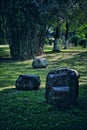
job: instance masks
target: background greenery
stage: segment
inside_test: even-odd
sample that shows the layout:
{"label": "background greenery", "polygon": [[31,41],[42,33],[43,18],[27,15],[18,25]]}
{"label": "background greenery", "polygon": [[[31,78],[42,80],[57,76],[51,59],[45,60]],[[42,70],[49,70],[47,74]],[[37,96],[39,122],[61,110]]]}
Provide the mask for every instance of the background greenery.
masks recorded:
{"label": "background greenery", "polygon": [[11,0],[0,0],[0,44],[9,44],[10,52],[12,58],[15,59],[25,60],[32,59],[34,56],[39,55],[39,50],[41,50],[41,55],[43,52],[43,48],[48,38],[48,42],[49,42],[49,38],[54,39],[53,50],[54,52],[59,51],[60,51],[59,46],[59,38],[61,38],[65,49],[69,48],[68,47],[68,42],[73,35],[74,37],[74,41],[76,43],[72,43],[77,45],[79,43],[77,43],[78,39],[76,38],[75,37],[78,36],[80,37],[80,41],[79,44],[85,47],[86,49],[87,45],[87,0],[37,0]]}
{"label": "background greenery", "polygon": [[[64,130],[62,129],[69,130],[76,130],[74,129],[81,130],[86,130],[87,126],[87,50],[80,47],[69,47],[69,49],[65,50],[64,51],[61,47],[61,52],[59,53],[52,53],[52,46],[45,45],[44,50],[44,54],[41,56],[48,59],[49,63],[48,67],[43,69],[33,69],[32,66],[32,60],[20,61],[12,61],[10,58],[9,49],[7,45],[3,46],[4,45],[0,46],[0,129],[3,130],[34,130],[32,129],[39,130]],[[70,108],[66,109],[60,110],[56,107],[50,105],[45,102],[45,85],[46,77],[47,73],[51,70],[59,67],[67,67],[75,69],[79,72],[80,76],[79,83],[79,95],[78,100],[75,106],[71,106]],[[34,74],[39,75],[41,79],[41,83],[40,88],[38,91],[20,91],[16,90],[15,86],[15,82],[17,78],[20,74]]]}

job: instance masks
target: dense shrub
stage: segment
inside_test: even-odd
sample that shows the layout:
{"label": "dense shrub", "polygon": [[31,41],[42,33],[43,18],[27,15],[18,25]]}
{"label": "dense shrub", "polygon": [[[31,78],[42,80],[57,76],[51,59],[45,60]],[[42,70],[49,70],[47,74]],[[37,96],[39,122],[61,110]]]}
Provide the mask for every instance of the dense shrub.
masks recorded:
{"label": "dense shrub", "polygon": [[78,36],[73,36],[71,39],[72,45],[73,43],[76,47],[77,46],[78,42],[80,39],[80,37]]}
{"label": "dense shrub", "polygon": [[82,39],[78,41],[78,44],[83,47],[86,48],[87,44],[87,39],[85,38],[86,39]]}

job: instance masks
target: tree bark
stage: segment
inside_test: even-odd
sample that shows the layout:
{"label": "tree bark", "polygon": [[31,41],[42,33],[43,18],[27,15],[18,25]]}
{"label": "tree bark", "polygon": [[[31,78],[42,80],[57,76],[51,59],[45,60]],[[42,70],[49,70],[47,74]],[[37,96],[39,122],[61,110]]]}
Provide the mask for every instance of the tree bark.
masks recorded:
{"label": "tree bark", "polygon": [[68,36],[69,28],[69,24],[67,20],[66,22],[66,29],[65,36],[64,49],[67,49],[68,47]]}
{"label": "tree bark", "polygon": [[10,45],[9,43],[10,48],[11,56],[13,59],[21,60],[25,60],[34,58],[35,55],[38,55],[39,45],[38,46],[39,40],[40,37],[39,36],[38,37],[39,33],[35,28],[35,30],[31,29],[25,29],[21,30],[19,29],[15,30],[11,30],[11,29],[10,27],[9,34],[9,41]]}
{"label": "tree bark", "polygon": [[45,27],[42,27],[39,32],[38,37],[38,41],[39,39],[38,44],[38,50],[37,54],[40,55],[44,54],[43,53],[44,40],[46,33]]}

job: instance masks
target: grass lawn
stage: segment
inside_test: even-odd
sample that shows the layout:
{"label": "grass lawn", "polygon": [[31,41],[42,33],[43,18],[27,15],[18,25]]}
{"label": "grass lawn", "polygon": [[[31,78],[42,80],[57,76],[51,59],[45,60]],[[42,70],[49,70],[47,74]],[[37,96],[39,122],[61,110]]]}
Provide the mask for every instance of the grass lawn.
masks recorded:
{"label": "grass lawn", "polygon": [[[60,53],[53,53],[51,52],[52,48],[52,46],[45,46],[44,50],[44,54],[40,57],[44,57],[48,59],[49,63],[50,64],[46,67],[48,68],[40,69],[33,69],[32,66],[32,60],[20,61],[12,61],[10,58],[9,50],[8,46],[4,45],[6,46],[0,46],[0,98],[0,130],[86,130],[87,128],[87,50],[83,48],[79,47],[70,47],[70,48],[66,50],[62,49]],[[60,67],[67,67],[75,69],[79,72],[80,76],[79,81],[79,92],[78,103],[74,106],[71,107],[67,109],[60,110],[56,107],[50,105],[45,102],[45,83],[47,74],[50,70],[59,68]],[[34,74],[39,75],[41,79],[41,83],[40,88],[38,91],[20,91],[16,90],[15,86],[15,82],[18,77],[21,74]]]}

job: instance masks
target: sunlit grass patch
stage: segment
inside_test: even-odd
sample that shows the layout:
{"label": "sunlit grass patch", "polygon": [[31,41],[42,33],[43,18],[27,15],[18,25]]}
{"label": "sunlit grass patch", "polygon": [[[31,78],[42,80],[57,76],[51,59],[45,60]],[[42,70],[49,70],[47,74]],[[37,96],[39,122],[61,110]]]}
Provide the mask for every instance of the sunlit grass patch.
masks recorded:
{"label": "sunlit grass patch", "polygon": [[4,58],[8,57],[12,57],[10,55],[9,45],[0,45],[0,58],[3,58],[4,56]]}
{"label": "sunlit grass patch", "polygon": [[[33,59],[31,60],[22,61],[2,60],[0,62],[0,129],[3,130],[13,130],[11,129],[18,130],[34,130],[32,129],[39,130],[76,130],[74,129],[81,130],[86,130],[87,128],[87,61],[87,50],[82,48],[77,47],[77,48],[73,47],[67,50],[62,49],[60,53],[51,53],[52,49],[52,46],[45,46],[45,50],[43,55],[40,57],[44,57],[47,58],[49,63],[47,67],[43,68],[33,69],[32,64]],[[79,83],[79,95],[77,103],[73,106],[72,106],[68,109],[59,110],[59,109],[46,103],[45,98],[45,89],[46,77],[49,71],[54,69],[61,68],[59,67],[64,67],[76,69],[79,73],[80,74]],[[15,86],[15,82],[18,77],[21,74],[32,74],[39,75],[41,80],[41,82],[40,87],[38,91],[18,91]],[[8,57],[5,52],[4,49],[7,49],[2,47],[1,46],[0,50],[4,51],[3,53]]]}

